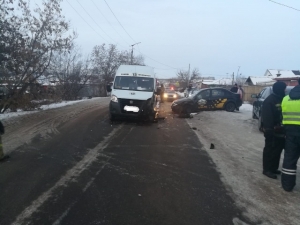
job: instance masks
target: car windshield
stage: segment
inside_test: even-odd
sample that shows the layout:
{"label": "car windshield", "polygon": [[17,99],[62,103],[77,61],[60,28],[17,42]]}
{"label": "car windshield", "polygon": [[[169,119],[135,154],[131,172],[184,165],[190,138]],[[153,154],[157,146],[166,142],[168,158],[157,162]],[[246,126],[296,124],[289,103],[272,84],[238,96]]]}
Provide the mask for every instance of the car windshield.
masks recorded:
{"label": "car windshield", "polygon": [[145,91],[152,92],[154,88],[154,82],[153,78],[136,77],[118,76],[115,79],[114,85],[114,89],[130,90],[141,91]]}

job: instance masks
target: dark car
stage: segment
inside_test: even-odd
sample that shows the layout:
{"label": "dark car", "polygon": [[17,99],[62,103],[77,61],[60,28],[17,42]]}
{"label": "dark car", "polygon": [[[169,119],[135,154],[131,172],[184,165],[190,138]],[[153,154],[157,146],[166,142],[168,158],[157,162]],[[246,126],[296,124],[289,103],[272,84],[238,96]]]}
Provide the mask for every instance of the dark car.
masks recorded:
{"label": "dark car", "polygon": [[240,95],[229,91],[229,90],[222,88],[205,88],[207,89],[202,89],[196,92],[191,96],[187,98],[179,99],[173,102],[171,106],[173,112],[180,114],[185,112],[186,114],[203,110],[217,110],[215,109],[230,111],[228,112],[233,112],[234,110],[242,105],[242,100],[240,99]]}
{"label": "dark car", "polygon": [[[255,99],[253,103],[252,118],[254,119],[258,119],[258,128],[261,132],[262,131],[263,123],[261,116],[262,110],[262,105],[264,101],[269,95],[273,93],[272,88],[272,86],[267,87],[263,88],[259,94],[254,94],[250,96]],[[289,94],[289,93],[293,87],[294,86],[287,86],[286,91],[286,95]]]}
{"label": "dark car", "polygon": [[166,101],[173,101],[177,99],[178,99],[179,96],[178,95],[174,90],[170,89],[168,89],[166,88],[164,93],[163,96],[163,100]]}

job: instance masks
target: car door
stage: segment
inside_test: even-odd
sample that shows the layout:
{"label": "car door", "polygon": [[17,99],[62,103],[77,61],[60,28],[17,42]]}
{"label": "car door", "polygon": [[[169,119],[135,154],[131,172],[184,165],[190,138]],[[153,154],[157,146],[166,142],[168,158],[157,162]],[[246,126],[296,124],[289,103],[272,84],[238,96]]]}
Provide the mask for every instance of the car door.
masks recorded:
{"label": "car door", "polygon": [[227,94],[225,90],[219,89],[214,89],[212,90],[211,91],[211,103],[210,107],[216,109],[223,109],[224,107],[225,102],[226,104],[227,98]]}
{"label": "car door", "polygon": [[198,110],[208,109],[211,104],[211,90],[209,89],[205,90],[203,90],[198,93],[195,97],[195,99],[197,106]]}
{"label": "car door", "polygon": [[259,117],[263,101],[264,101],[263,97],[265,91],[266,93],[266,88],[265,88],[257,95],[257,99],[253,102],[253,110],[256,116]]}

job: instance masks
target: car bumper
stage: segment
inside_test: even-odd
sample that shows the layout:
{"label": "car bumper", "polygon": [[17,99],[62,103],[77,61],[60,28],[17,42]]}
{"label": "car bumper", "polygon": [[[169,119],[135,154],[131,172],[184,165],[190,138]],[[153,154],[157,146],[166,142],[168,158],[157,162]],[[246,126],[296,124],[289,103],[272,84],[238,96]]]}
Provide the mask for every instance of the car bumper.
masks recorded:
{"label": "car bumper", "polygon": [[111,101],[109,105],[109,109],[111,116],[115,117],[130,118],[139,118],[146,117],[150,115],[154,112],[154,109],[147,104],[148,103],[147,100],[143,101],[139,101],[139,102],[140,103],[132,105],[135,107],[138,107],[139,111],[138,112],[126,111],[124,107],[129,105],[119,100],[119,102],[113,102]]}
{"label": "car bumper", "polygon": [[179,113],[180,109],[180,106],[177,104],[173,102],[171,106],[172,111],[176,113]]}

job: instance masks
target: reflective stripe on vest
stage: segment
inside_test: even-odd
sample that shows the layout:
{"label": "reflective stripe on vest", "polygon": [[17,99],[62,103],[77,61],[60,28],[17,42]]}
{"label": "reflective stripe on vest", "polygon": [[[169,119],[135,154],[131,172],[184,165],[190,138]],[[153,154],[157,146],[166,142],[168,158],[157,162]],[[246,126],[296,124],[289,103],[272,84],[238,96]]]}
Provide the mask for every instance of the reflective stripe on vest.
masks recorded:
{"label": "reflective stripe on vest", "polygon": [[282,105],[283,124],[298,125],[300,125],[300,99],[298,100],[294,100],[290,99],[289,95],[288,95],[283,98]]}

